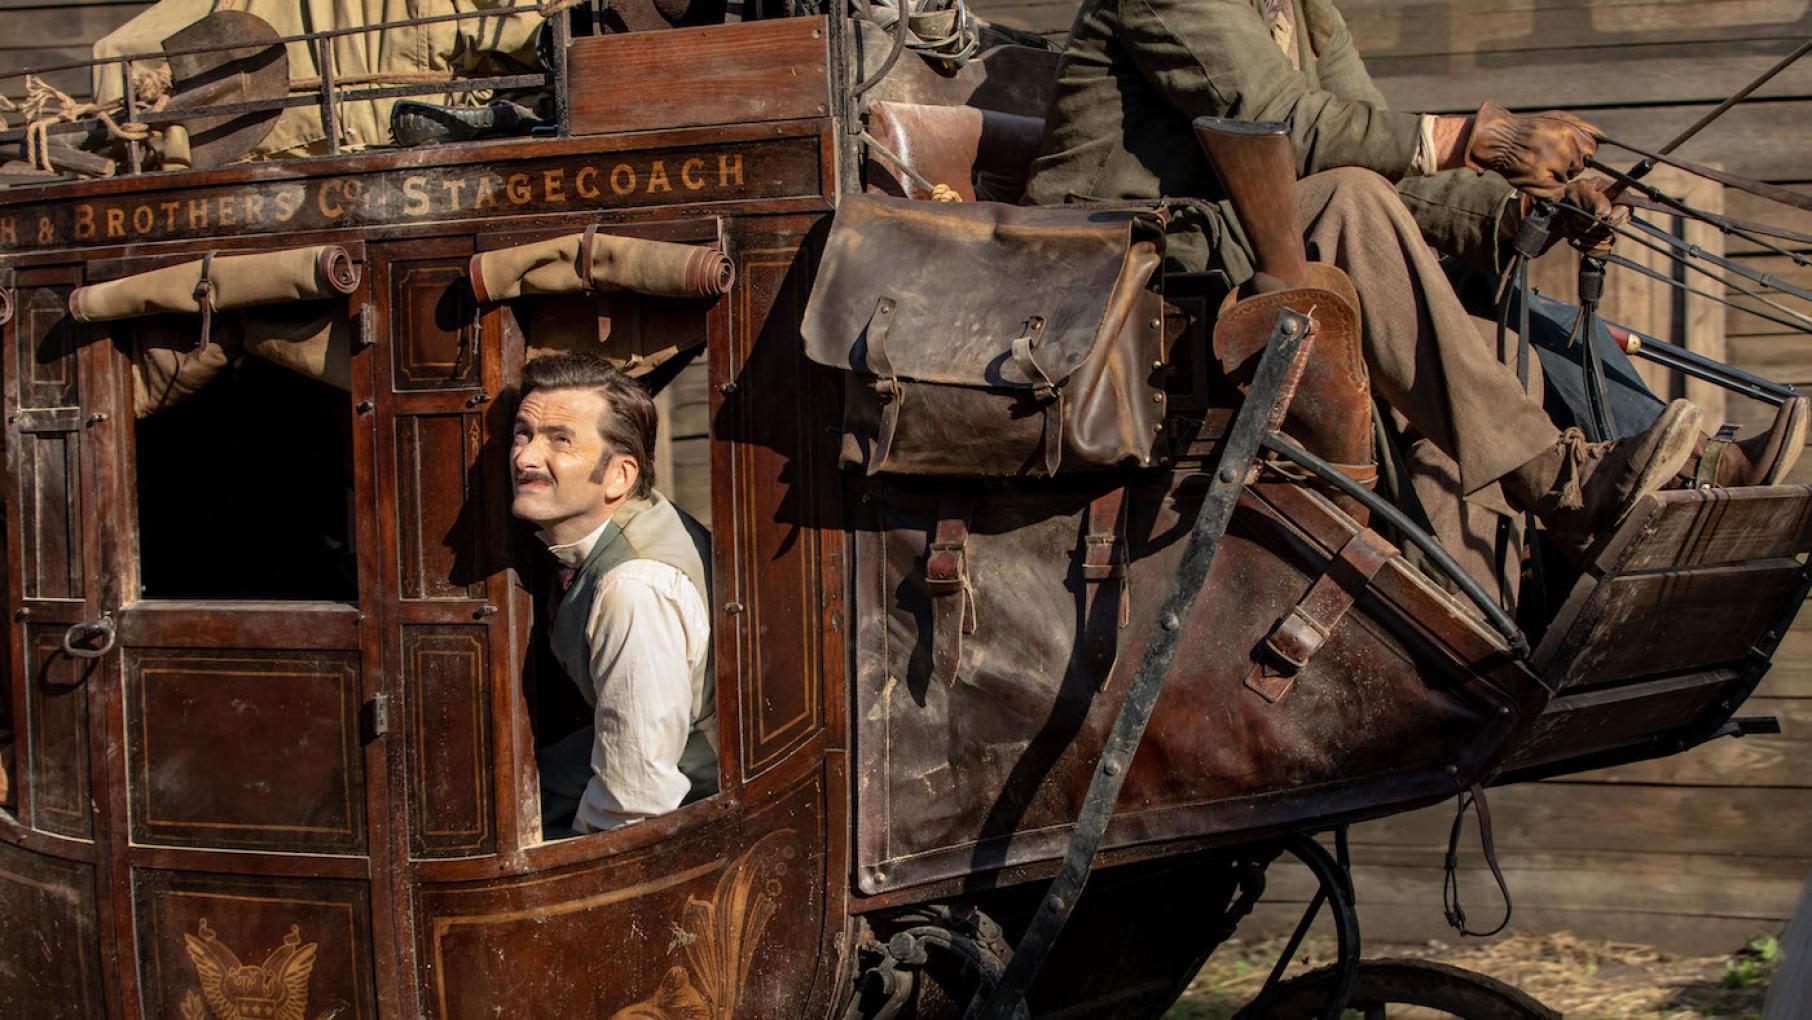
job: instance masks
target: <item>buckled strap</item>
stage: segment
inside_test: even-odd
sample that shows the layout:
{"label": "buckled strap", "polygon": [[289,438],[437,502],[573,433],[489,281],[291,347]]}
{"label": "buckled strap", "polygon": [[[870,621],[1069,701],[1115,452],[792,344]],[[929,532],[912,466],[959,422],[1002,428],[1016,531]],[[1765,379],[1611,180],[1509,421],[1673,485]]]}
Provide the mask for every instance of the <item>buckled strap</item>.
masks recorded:
{"label": "buckled strap", "polygon": [[1716,434],[1707,440],[1693,479],[1693,487],[1702,489],[1715,486],[1718,468],[1725,451],[1734,443],[1739,427],[1734,423],[1723,423]]}
{"label": "buckled strap", "polygon": [[593,291],[592,270],[593,244],[598,229],[596,224],[586,226],[584,230],[579,244],[575,269],[578,275],[582,292],[589,293]]}
{"label": "buckled strap", "polygon": [[1051,400],[1057,397],[1057,385],[1036,361],[1034,354],[1042,337],[1046,321],[1040,316],[1031,316],[1024,324],[1022,334],[1011,342],[1010,348],[1015,364],[1032,385],[1036,396],[1042,400]]}
{"label": "buckled strap", "polygon": [[1046,475],[1055,475],[1060,464],[1062,451],[1062,430],[1064,418],[1064,397],[1057,384],[1036,361],[1035,352],[1043,336],[1046,320],[1041,316],[1031,316],[1025,321],[1021,335],[1010,343],[1010,352],[1015,364],[1031,384],[1036,398],[1047,403],[1044,410],[1044,462]]}
{"label": "buckled strap", "polygon": [[948,684],[955,684],[960,666],[963,634],[976,632],[977,622],[974,594],[968,570],[967,551],[971,506],[968,500],[956,496],[940,501],[937,521],[925,563],[926,586],[932,598],[932,678]]}
{"label": "buckled strap", "polygon": [[888,353],[887,339],[897,305],[895,299],[884,296],[879,298],[864,333],[867,368],[875,377],[874,388],[880,404],[880,420],[876,440],[876,447],[868,458],[867,475],[876,475],[885,464],[894,441],[904,398],[904,390],[899,384]]}
{"label": "buckled strap", "polygon": [[1325,570],[1298,603],[1276,623],[1257,651],[1245,684],[1269,702],[1277,702],[1288,692],[1299,672],[1315,657],[1356,599],[1382,567],[1398,550],[1370,529],[1360,529],[1340,548]]}
{"label": "buckled strap", "polygon": [[1111,682],[1118,658],[1121,630],[1130,623],[1130,602],[1127,596],[1128,556],[1125,538],[1124,506],[1126,490],[1117,487],[1091,501],[1086,513],[1081,554],[1081,569],[1083,596],[1083,623],[1080,654],[1090,675],[1096,678],[1098,689],[1106,689]]}
{"label": "buckled strap", "polygon": [[198,351],[204,350],[209,346],[211,334],[213,287],[211,276],[211,263],[216,253],[210,250],[202,254],[199,277],[193,295],[200,309],[201,323]]}

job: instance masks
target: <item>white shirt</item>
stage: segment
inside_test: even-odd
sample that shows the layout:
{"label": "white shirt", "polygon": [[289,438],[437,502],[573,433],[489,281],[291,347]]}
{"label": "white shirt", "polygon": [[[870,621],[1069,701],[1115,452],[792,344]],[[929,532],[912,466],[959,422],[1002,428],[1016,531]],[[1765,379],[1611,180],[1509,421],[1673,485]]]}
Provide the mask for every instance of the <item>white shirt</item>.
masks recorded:
{"label": "white shirt", "polygon": [[[679,760],[704,706],[696,705],[690,676],[708,655],[709,624],[705,602],[694,584],[678,569],[656,560],[636,559],[617,565],[599,584],[585,630],[590,657],[590,686],[580,682],[581,693],[594,708],[595,737],[591,755],[592,776],[576,813],[575,828],[582,833],[608,830],[675,810],[690,790],[690,781],[679,771]],[[570,544],[550,545],[550,552],[565,566],[579,568],[609,525],[608,521],[586,537]]]}

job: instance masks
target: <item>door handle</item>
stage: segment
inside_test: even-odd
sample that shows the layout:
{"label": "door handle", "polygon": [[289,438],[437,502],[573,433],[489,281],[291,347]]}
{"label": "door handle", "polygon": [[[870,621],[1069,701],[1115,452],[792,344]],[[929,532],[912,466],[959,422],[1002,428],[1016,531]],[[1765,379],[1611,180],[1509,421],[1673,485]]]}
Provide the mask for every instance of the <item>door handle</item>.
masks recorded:
{"label": "door handle", "polygon": [[99,619],[75,624],[68,628],[62,640],[62,650],[73,658],[86,659],[96,659],[105,655],[115,647],[117,636],[115,623],[109,614],[104,613]]}

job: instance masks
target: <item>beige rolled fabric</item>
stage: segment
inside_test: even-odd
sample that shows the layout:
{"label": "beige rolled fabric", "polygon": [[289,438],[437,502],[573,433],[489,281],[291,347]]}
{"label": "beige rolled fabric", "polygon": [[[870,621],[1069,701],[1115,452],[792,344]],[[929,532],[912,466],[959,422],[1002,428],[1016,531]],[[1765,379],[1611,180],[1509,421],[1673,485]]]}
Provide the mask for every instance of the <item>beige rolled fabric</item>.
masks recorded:
{"label": "beige rolled fabric", "polygon": [[585,291],[628,291],[658,297],[683,298],[713,298],[726,293],[734,283],[734,265],[724,253],[713,247],[681,244],[590,231],[474,255],[470,263],[471,286],[479,302],[486,304],[536,294],[567,294]]}
{"label": "beige rolled fabric", "polygon": [[359,270],[343,246],[327,245],[245,255],[225,255],[176,265],[74,290],[68,299],[72,316],[80,322],[96,322],[167,313],[200,313],[202,309],[198,293],[205,261],[209,286],[209,308],[216,311],[294,301],[308,301],[350,294],[359,283]]}

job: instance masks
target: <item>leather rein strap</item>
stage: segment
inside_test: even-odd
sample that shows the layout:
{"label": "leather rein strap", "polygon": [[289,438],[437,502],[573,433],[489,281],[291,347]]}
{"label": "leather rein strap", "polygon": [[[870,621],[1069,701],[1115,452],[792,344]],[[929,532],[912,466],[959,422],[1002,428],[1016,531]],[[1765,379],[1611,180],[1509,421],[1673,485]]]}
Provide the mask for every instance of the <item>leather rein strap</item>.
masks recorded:
{"label": "leather rein strap", "polygon": [[1312,323],[1308,316],[1287,308],[1280,312],[1250,387],[1229,432],[1174,577],[1104,747],[1072,830],[1061,868],[1018,943],[1002,977],[990,990],[984,983],[966,1013],[975,1020],[1010,1020],[1027,1014],[1024,997],[1072,913],[1083,890],[1120,793],[1182,639],[1182,630],[1205,583],[1265,435],[1282,419],[1290,388],[1311,348]]}

